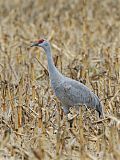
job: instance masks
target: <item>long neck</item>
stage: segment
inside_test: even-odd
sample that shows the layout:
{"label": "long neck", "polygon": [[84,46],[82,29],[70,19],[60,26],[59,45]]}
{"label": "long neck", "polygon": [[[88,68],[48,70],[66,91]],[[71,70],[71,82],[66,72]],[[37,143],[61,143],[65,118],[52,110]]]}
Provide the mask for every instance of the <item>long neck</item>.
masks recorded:
{"label": "long neck", "polygon": [[58,75],[59,77],[61,74],[60,73],[55,66],[53,60],[51,52],[51,48],[49,44],[49,47],[48,47],[44,49],[47,55],[48,67],[50,77],[51,81],[52,79],[56,79]]}

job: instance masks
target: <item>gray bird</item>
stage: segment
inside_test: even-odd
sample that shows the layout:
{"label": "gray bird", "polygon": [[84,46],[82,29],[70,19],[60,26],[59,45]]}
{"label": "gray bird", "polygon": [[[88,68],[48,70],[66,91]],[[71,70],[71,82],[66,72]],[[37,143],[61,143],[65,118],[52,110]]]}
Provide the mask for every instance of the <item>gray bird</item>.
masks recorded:
{"label": "gray bird", "polygon": [[99,117],[102,116],[103,116],[103,109],[102,104],[101,104],[99,99],[88,87],[81,83],[77,81],[67,77],[61,74],[55,66],[53,60],[51,52],[51,47],[50,43],[46,40],[42,39],[39,40],[32,43],[31,47],[35,46],[42,47],[44,50],[47,56],[48,66],[49,73],[51,84],[52,87],[56,96],[60,101],[62,103],[62,107],[65,114],[68,114],[69,112],[70,107],[76,106],[77,107],[83,105],[84,105],[89,108],[93,108],[99,113]]}

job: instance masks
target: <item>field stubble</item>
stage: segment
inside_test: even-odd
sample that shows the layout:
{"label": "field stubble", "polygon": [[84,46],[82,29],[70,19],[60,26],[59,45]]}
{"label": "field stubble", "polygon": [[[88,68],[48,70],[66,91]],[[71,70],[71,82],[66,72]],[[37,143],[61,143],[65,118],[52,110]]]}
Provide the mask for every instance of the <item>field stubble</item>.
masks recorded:
{"label": "field stubble", "polygon": [[[109,0],[103,1],[89,0],[71,0],[67,1],[63,0],[58,0],[47,1],[39,0],[33,1],[15,0],[11,1],[7,0],[0,0],[0,19],[1,23],[0,28],[0,111],[0,159],[69,159],[73,160],[82,159],[90,159],[94,160],[99,159],[114,159],[118,160],[120,156],[120,42],[120,0],[115,1]],[[53,56],[56,65],[62,73],[85,84],[95,92],[100,98],[104,106],[104,111],[106,116],[105,120],[99,120],[96,111],[81,109],[80,115],[76,117],[76,111],[72,108],[71,113],[75,118],[71,129],[67,123],[60,107],[61,105],[54,95],[50,87],[48,74],[46,57],[42,50],[35,48],[30,48],[30,41],[40,37],[49,39],[52,45]]]}

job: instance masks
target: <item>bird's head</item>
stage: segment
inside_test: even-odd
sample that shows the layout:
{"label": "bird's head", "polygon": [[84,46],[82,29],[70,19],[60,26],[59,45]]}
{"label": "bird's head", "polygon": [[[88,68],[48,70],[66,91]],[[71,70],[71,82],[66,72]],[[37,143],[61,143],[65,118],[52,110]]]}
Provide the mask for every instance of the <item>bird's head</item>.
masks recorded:
{"label": "bird's head", "polygon": [[39,40],[32,42],[31,47],[36,46],[41,47],[45,50],[47,50],[49,47],[50,46],[48,41],[44,39],[39,39]]}

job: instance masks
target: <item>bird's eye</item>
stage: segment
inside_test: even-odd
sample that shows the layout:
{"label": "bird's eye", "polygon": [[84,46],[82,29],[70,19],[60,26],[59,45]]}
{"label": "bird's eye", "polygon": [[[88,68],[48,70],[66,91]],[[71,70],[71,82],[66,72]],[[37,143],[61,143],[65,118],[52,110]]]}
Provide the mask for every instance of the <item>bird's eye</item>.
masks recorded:
{"label": "bird's eye", "polygon": [[47,42],[46,44],[45,42],[45,46],[48,46]]}

